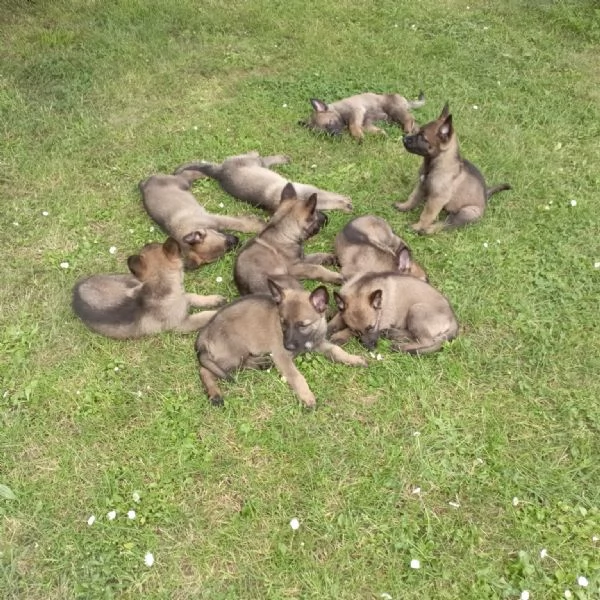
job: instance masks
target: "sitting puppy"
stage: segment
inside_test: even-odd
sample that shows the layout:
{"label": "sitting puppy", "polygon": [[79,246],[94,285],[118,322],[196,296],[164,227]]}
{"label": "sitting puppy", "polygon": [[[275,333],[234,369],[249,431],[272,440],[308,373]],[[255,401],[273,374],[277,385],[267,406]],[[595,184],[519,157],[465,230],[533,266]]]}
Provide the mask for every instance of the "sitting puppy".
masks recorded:
{"label": "sitting puppy", "polygon": [[[224,191],[238,199],[268,211],[274,214],[279,204],[282,190],[289,182],[279,174],[271,170],[272,166],[289,163],[288,157],[280,155],[262,157],[256,152],[250,152],[246,154],[227,158],[220,164],[206,162],[190,163],[181,166],[177,171],[188,170],[199,171],[218,181]],[[352,204],[350,198],[336,193],[319,189],[314,186],[296,182],[292,182],[299,197],[305,199],[314,194],[318,195],[318,210],[340,210],[346,212],[352,212]]]}
{"label": "sitting puppy", "polygon": [[[422,127],[417,133],[405,136],[403,142],[406,149],[410,152],[424,157],[420,172],[420,180],[406,202],[393,205],[400,211],[409,211],[424,202],[425,206],[418,222],[411,228],[418,233],[430,234],[441,230],[460,226],[475,222],[482,218],[489,198],[497,192],[510,189],[510,184],[504,183],[488,189],[483,176],[475,165],[460,156],[457,137],[452,124],[452,117],[447,103],[438,118]],[[445,222],[435,222],[442,209],[449,213]]]}
{"label": "sitting puppy", "polygon": [[[421,266],[412,260],[411,251],[403,240],[393,232],[390,226],[384,219],[371,215],[364,215],[351,220],[337,235],[335,241],[335,253],[341,268],[341,272],[346,284],[368,273],[397,272],[415,277],[427,282],[427,275]],[[328,334],[336,333],[332,340],[338,343],[344,343],[352,337],[352,331],[346,327],[342,314],[338,312],[328,324]]]}
{"label": "sitting puppy", "polygon": [[169,330],[191,332],[199,329],[214,315],[215,311],[188,314],[189,307],[217,307],[227,300],[219,295],[203,296],[184,292],[183,284],[183,263],[181,250],[176,240],[169,238],[163,244],[153,243],[144,246],[139,255],[130,256],[127,261],[131,274],[109,274],[95,275],[79,280],[73,289],[72,308],[88,328],[105,336],[117,339],[135,338]]}
{"label": "sitting puppy", "polygon": [[305,379],[293,362],[293,357],[302,352],[311,350],[323,353],[331,360],[353,366],[367,367],[366,359],[351,354],[325,340],[326,328],[325,314],[329,298],[326,288],[322,286],[311,292],[301,289],[283,287],[269,279],[268,284],[270,294],[257,294],[244,297],[220,309],[207,325],[199,332],[195,347],[198,359],[201,381],[213,405],[223,405],[223,398],[217,382],[217,378],[226,378],[231,372],[243,368],[267,368],[272,362],[306,407],[315,407],[316,400]]}
{"label": "sitting puppy", "polygon": [[[418,354],[425,354],[439,350],[445,341],[454,339],[458,333],[458,324],[453,311],[447,299],[430,285],[414,277],[393,272],[385,273],[369,273],[347,283],[339,291],[334,293],[335,300],[344,322],[360,339],[367,348],[374,348],[380,336],[394,340],[393,349]],[[337,341],[332,337],[331,342]]]}
{"label": "sitting puppy", "polygon": [[233,235],[221,233],[222,229],[253,233],[260,232],[266,223],[254,216],[232,216],[211,214],[198,203],[190,190],[193,181],[204,176],[201,172],[184,170],[174,175],[153,175],[139,184],[144,206],[148,214],[167,234],[176,239],[183,251],[186,268],[193,269],[218,259],[227,251],[238,245],[239,239]]}
{"label": "sitting puppy", "polygon": [[400,125],[405,133],[411,133],[415,128],[415,121],[409,110],[423,106],[425,102],[423,92],[419,96],[418,100],[410,101],[398,94],[386,94],[364,93],[346,98],[329,104],[317,99],[310,99],[314,111],[306,121],[299,123],[313,130],[322,131],[335,135],[340,134],[347,127],[355,140],[362,141],[364,132],[385,134],[385,131],[372,124],[376,121],[389,121]]}
{"label": "sitting puppy", "polygon": [[306,279],[314,279],[329,283],[342,283],[342,275],[329,270],[321,265],[335,263],[335,255],[328,253],[317,253],[304,256],[303,243],[318,232],[327,221],[326,216],[317,210],[318,199],[314,193],[307,199],[298,198],[294,186],[289,183],[282,190],[280,203],[277,210],[261,233],[247,243],[237,256],[234,267],[234,279],[240,294],[268,293],[269,289],[266,279],[270,278],[289,286],[301,287],[297,280]]}

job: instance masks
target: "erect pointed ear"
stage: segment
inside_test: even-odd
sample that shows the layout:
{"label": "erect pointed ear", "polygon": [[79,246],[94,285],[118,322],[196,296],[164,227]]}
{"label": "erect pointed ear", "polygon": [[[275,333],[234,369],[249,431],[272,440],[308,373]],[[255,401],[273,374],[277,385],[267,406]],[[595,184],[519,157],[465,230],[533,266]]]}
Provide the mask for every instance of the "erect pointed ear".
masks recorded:
{"label": "erect pointed ear", "polygon": [[315,193],[309,196],[306,200],[306,204],[307,210],[311,213],[312,213],[316,210],[317,202],[317,194]]}
{"label": "erect pointed ear", "polygon": [[450,113],[449,108],[449,104],[447,100],[444,106],[441,113],[439,117],[437,118],[440,120],[445,119]]}
{"label": "erect pointed ear", "polygon": [[317,312],[324,313],[327,309],[329,299],[329,295],[328,291],[325,286],[318,286],[310,295],[310,299],[311,303]]}
{"label": "erect pointed ear", "polygon": [[329,109],[326,103],[318,99],[312,98],[310,102],[313,108],[316,112],[325,112]]}
{"label": "erect pointed ear", "polygon": [[275,302],[279,305],[282,301],[284,297],[284,288],[278,284],[272,279],[268,278],[267,281],[270,292]]}
{"label": "erect pointed ear", "polygon": [[402,246],[399,250],[397,254],[397,270],[401,273],[409,273],[411,268],[412,263],[410,250],[406,246]]}
{"label": "erect pointed ear", "polygon": [[145,262],[142,256],[138,255],[133,255],[128,257],[127,262],[128,267],[130,271],[136,278],[140,279],[143,275],[144,270],[145,266]]}
{"label": "erect pointed ear", "polygon": [[296,199],[297,196],[296,191],[292,183],[288,182],[282,190],[281,195],[281,202],[292,199]]}
{"label": "erect pointed ear", "polygon": [[371,293],[369,297],[369,301],[372,307],[377,310],[381,309],[382,297],[382,291],[383,290],[379,289]]}
{"label": "erect pointed ear", "polygon": [[437,134],[439,138],[444,142],[448,141],[452,135],[453,131],[452,122],[452,116],[453,115],[449,114],[439,128]]}
{"label": "erect pointed ear", "polygon": [[181,250],[179,245],[177,241],[172,237],[168,237],[166,241],[163,244],[163,251],[166,256],[171,259],[181,257]]}
{"label": "erect pointed ear", "polygon": [[346,307],[346,303],[343,298],[342,298],[338,292],[334,291],[334,299],[337,307],[339,311],[343,313],[345,311]]}
{"label": "erect pointed ear", "polygon": [[192,245],[200,243],[205,240],[206,234],[206,230],[199,230],[186,234],[182,239],[182,241],[188,244]]}

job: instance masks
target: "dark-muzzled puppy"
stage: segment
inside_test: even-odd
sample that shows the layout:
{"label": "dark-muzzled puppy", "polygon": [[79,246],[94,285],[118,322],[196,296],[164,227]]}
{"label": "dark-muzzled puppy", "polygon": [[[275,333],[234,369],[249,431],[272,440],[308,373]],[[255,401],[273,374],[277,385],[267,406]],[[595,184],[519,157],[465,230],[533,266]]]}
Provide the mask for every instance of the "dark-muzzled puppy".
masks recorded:
{"label": "dark-muzzled puppy", "polygon": [[270,294],[255,294],[241,298],[222,308],[199,333],[195,345],[201,380],[212,404],[223,405],[223,396],[218,384],[218,378],[226,378],[234,371],[244,368],[266,368],[273,363],[306,407],[313,408],[316,403],[315,397],[303,376],[293,362],[293,358],[302,352],[311,351],[321,352],[331,360],[353,366],[367,367],[367,361],[362,357],[350,354],[326,340],[326,312],[329,299],[327,289],[321,286],[311,292],[295,288],[287,288],[269,279],[268,285]]}
{"label": "dark-muzzled puppy", "polygon": [[[411,250],[403,240],[395,234],[391,227],[385,219],[372,215],[364,215],[351,220],[337,235],[335,239],[335,252],[345,284],[368,273],[374,273],[394,271],[415,277],[427,282],[427,276],[423,268],[416,262],[412,260]],[[343,343],[352,337],[353,333],[344,323],[342,313],[338,312],[330,321],[328,327],[328,334],[337,334],[331,339],[337,343]]]}
{"label": "dark-muzzled puppy", "polygon": [[193,269],[218,259],[227,251],[238,245],[239,238],[221,231],[230,230],[248,233],[257,233],[263,229],[265,222],[255,216],[233,216],[212,214],[199,204],[190,190],[193,181],[204,175],[198,171],[183,170],[174,175],[158,174],[140,182],[139,187],[142,194],[143,205],[151,218],[169,235],[177,240],[183,250],[186,268]]}
{"label": "dark-muzzled puppy", "polygon": [[344,285],[339,292],[334,292],[335,301],[345,323],[360,339],[367,348],[375,348],[379,336],[393,340],[393,349],[418,354],[425,354],[439,350],[445,341],[454,339],[458,333],[458,323],[448,300],[429,284],[414,277],[395,272],[367,274]]}
{"label": "dark-muzzled puppy", "polygon": [[234,269],[234,280],[240,294],[268,293],[268,277],[288,286],[301,287],[297,280],[313,279],[328,283],[342,283],[342,276],[338,273],[327,269],[322,265],[335,263],[335,256],[331,253],[317,253],[304,255],[303,245],[305,241],[317,233],[326,222],[327,217],[317,209],[318,200],[315,193],[306,199],[297,197],[294,186],[288,183],[281,192],[281,200],[278,208],[265,227],[258,235],[247,242],[236,258]]}
{"label": "dark-muzzled puppy", "polygon": [[[217,180],[224,191],[238,199],[249,203],[254,206],[259,207],[271,213],[275,212],[279,204],[283,188],[290,182],[278,173],[272,171],[270,167],[288,163],[290,158],[282,155],[278,155],[262,157],[256,152],[251,152],[242,155],[229,157],[220,164],[205,162],[189,163],[181,166],[179,170],[195,170]],[[352,212],[352,204],[350,198],[336,193],[320,189],[314,186],[297,182],[292,182],[300,198],[306,199],[313,194],[318,194],[318,210],[340,210],[346,212]]]}
{"label": "dark-muzzled puppy", "polygon": [[138,255],[129,256],[127,263],[132,274],[105,274],[95,275],[79,280],[73,288],[72,309],[89,329],[108,337],[119,339],[134,338],[169,330],[191,332],[200,329],[216,312],[208,311],[192,314],[187,313],[190,307],[217,307],[227,300],[219,295],[203,296],[185,292],[183,285],[183,263],[181,249],[175,239],[169,238],[163,243],[153,243],[145,245]]}
{"label": "dark-muzzled puppy", "polygon": [[[438,118],[425,125],[416,134],[405,136],[403,142],[406,149],[410,152],[424,157],[420,172],[419,182],[406,202],[394,204],[395,208],[401,211],[409,211],[424,202],[425,206],[418,222],[412,225],[412,229],[419,233],[429,234],[475,222],[482,218],[489,198],[497,192],[512,188],[507,182],[487,189],[484,177],[476,166],[460,156],[457,136],[452,125],[452,118],[447,103]],[[439,214],[443,209],[448,215],[444,222],[436,222]]]}
{"label": "dark-muzzled puppy", "polygon": [[359,141],[363,140],[364,132],[385,134],[386,132],[373,124],[378,121],[389,121],[400,125],[405,133],[412,133],[415,128],[415,121],[410,111],[424,105],[425,101],[422,91],[417,100],[409,101],[399,94],[387,94],[365,93],[349,97],[329,104],[317,99],[311,99],[311,104],[314,110],[307,120],[299,123],[311,129],[328,133],[334,135],[340,134],[344,129],[348,128],[352,137]]}

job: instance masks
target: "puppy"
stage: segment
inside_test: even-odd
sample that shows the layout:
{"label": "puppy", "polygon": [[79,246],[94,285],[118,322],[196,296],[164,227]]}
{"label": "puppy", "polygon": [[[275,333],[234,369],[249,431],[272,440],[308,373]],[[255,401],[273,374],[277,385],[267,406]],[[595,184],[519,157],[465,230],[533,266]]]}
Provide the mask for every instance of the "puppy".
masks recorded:
{"label": "puppy", "polygon": [[409,110],[424,106],[425,100],[422,91],[417,100],[410,101],[398,94],[385,94],[365,93],[349,97],[329,104],[317,99],[310,99],[314,111],[306,121],[299,123],[311,129],[335,135],[342,133],[343,129],[348,128],[353,138],[361,142],[365,132],[385,134],[385,131],[372,124],[376,121],[389,121],[400,125],[405,133],[411,133],[415,128],[415,121]]}
{"label": "puppy", "polygon": [[[445,229],[458,227],[475,222],[482,218],[489,198],[497,192],[510,189],[510,184],[504,183],[488,189],[483,176],[476,166],[461,157],[457,137],[452,124],[452,117],[447,103],[438,118],[422,127],[417,133],[405,136],[403,142],[406,149],[410,152],[424,157],[420,172],[420,180],[406,202],[393,205],[400,211],[409,211],[424,202],[425,206],[418,222],[411,228],[418,233],[430,234]],[[449,215],[444,222],[436,222],[438,215],[443,210]]]}
{"label": "puppy", "polygon": [[243,368],[266,368],[273,363],[306,407],[313,408],[316,403],[315,397],[303,376],[294,364],[293,359],[299,353],[312,350],[325,354],[330,360],[353,366],[367,367],[367,361],[359,356],[351,355],[326,340],[325,336],[327,328],[325,314],[329,298],[326,288],[321,286],[311,292],[295,288],[287,288],[269,279],[268,284],[270,294],[257,294],[244,297],[222,308],[198,334],[195,347],[198,359],[201,381],[213,405],[223,405],[223,397],[216,379],[228,377],[231,372]]}
{"label": "puppy", "polygon": [[176,239],[183,251],[186,268],[193,269],[218,259],[227,251],[238,245],[239,239],[233,235],[221,233],[222,230],[231,230],[249,233],[258,233],[264,226],[265,222],[253,216],[237,216],[215,215],[208,212],[198,203],[190,190],[193,181],[204,176],[201,172],[183,170],[174,175],[155,175],[139,183],[144,207],[149,215],[167,234]]}
{"label": "puppy", "polygon": [[73,289],[72,306],[75,313],[89,329],[108,337],[117,339],[136,338],[169,330],[187,333],[197,330],[214,315],[216,311],[207,311],[188,315],[189,307],[217,307],[227,300],[219,295],[203,296],[184,292],[183,284],[183,263],[181,250],[176,240],[169,238],[163,243],[153,243],[145,245],[138,255],[130,256],[127,261],[131,274],[109,274],[95,275],[79,280]]}
{"label": "puppy", "polygon": [[416,278],[395,272],[369,273],[344,285],[338,293],[334,292],[335,301],[345,323],[360,339],[367,348],[374,348],[380,336],[393,340],[393,349],[410,353],[425,354],[439,350],[445,341],[454,339],[458,333],[458,323],[448,300],[439,292],[427,283]]}
{"label": "puppy", "polygon": [[[195,170],[217,180],[224,191],[238,199],[265,210],[271,213],[275,212],[279,204],[282,191],[288,182],[284,177],[271,170],[272,166],[289,163],[288,157],[280,155],[262,157],[256,152],[250,152],[246,154],[227,158],[220,164],[206,162],[190,163],[181,166],[178,170]],[[317,194],[319,210],[340,210],[344,212],[352,212],[352,204],[350,198],[336,193],[323,190],[311,185],[296,182],[292,182],[299,197],[306,200],[310,195]]]}
{"label": "puppy", "polygon": [[268,277],[290,287],[301,287],[297,280],[304,279],[314,279],[329,283],[342,283],[342,275],[327,269],[322,265],[335,263],[335,255],[328,253],[317,253],[304,256],[303,243],[318,232],[327,221],[327,217],[317,209],[318,201],[315,193],[306,199],[298,198],[293,184],[289,183],[282,189],[279,207],[262,232],[248,242],[237,256],[234,267],[234,279],[240,294],[268,293]]}

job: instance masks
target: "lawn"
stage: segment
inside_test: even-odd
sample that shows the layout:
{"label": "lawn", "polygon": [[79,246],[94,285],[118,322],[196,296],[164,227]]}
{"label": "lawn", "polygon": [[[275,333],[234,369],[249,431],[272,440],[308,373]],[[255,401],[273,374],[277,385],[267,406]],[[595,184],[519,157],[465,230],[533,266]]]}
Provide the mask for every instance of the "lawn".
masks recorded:
{"label": "lawn", "polygon": [[[5,0],[0,18],[0,248],[4,257],[0,290],[0,592],[2,598],[36,600],[116,598],[178,599],[515,599],[600,598],[600,220],[600,9],[594,0],[460,0],[303,2],[285,1],[58,0],[54,2]],[[251,150],[292,157],[280,173],[352,196],[356,214],[373,213],[387,218],[456,309],[461,335],[435,356],[401,356],[382,340],[366,371],[333,364],[313,353],[296,360],[317,397],[318,409],[307,413],[276,372],[244,371],[225,384],[226,407],[211,408],[200,386],[191,335],[167,334],[121,343],[90,333],[69,308],[72,285],[79,277],[98,272],[126,272],[126,258],[147,242],[164,238],[142,210],[137,181],[195,159],[217,160]],[[309,113],[311,96],[330,101],[367,90],[417,96],[422,89],[428,102],[414,113],[421,124],[435,118],[448,100],[463,154],[480,167],[491,185],[509,180],[514,190],[494,196],[482,223],[452,232],[419,238],[409,228],[419,214],[395,212],[393,202],[406,199],[416,181],[419,159],[403,150],[399,128],[385,126],[389,136],[368,135],[364,142],[316,135],[296,124]],[[235,296],[230,256],[185,277],[188,291]],[[195,196],[212,212],[262,214],[225,195],[214,181],[195,183]],[[351,215],[331,212],[328,227],[307,245],[309,251],[331,251],[334,236]],[[355,340],[348,350],[370,357]]]}

